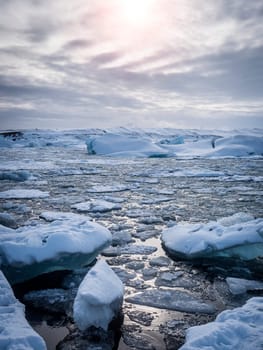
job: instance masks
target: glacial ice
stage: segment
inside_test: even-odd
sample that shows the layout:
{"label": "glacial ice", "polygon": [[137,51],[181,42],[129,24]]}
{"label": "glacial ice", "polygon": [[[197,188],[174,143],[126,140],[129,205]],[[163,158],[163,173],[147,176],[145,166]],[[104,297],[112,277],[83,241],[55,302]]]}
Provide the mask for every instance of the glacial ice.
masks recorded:
{"label": "glacial ice", "polygon": [[109,230],[98,224],[90,221],[82,215],[62,220],[56,220],[50,223],[38,224],[35,226],[28,226],[22,227],[16,230],[10,230],[0,235],[0,243],[1,267],[8,279],[12,283],[17,283],[34,277],[40,274],[57,270],[77,268],[90,263],[94,260],[98,253],[111,243],[112,236]]}
{"label": "glacial ice", "polygon": [[31,327],[26,320],[25,315],[24,305],[19,302],[15,297],[11,288],[3,273],[0,270],[0,349],[16,350],[46,350],[46,346],[44,341]]}
{"label": "glacial ice", "polygon": [[255,297],[248,300],[244,306],[231,310],[224,311],[218,315],[215,321],[204,325],[192,327],[187,330],[186,339],[186,343],[179,350],[197,350],[202,349],[225,350],[235,349],[244,350],[252,349],[255,350],[262,350],[263,342],[262,332],[263,318],[263,297]]}
{"label": "glacial ice", "polygon": [[87,150],[89,154],[106,155],[126,157],[132,156],[133,157],[165,157],[169,155],[169,152],[164,149],[156,144],[153,143],[151,139],[147,138],[145,134],[143,138],[142,136],[130,135],[126,135],[108,133],[95,137],[89,137],[86,143],[87,145]]}
{"label": "glacial ice", "polygon": [[187,223],[179,224],[167,229],[162,232],[162,240],[165,247],[172,255],[187,259],[204,258],[237,258],[247,261],[263,256],[263,218],[256,219],[252,216],[245,213],[237,213],[235,215],[205,224],[191,224]]}
{"label": "glacial ice", "polygon": [[101,260],[97,262],[95,266],[91,268],[81,283],[78,290],[77,295],[74,301],[73,312],[74,320],[80,330],[84,331],[85,330],[92,326],[99,328],[100,327],[107,331],[109,324],[115,316],[116,317],[120,310],[123,302],[124,288],[122,282],[104,260]]}
{"label": "glacial ice", "polygon": [[203,301],[197,298],[188,292],[170,289],[149,289],[144,291],[128,297],[125,299],[127,302],[154,307],[173,310],[184,312],[194,313],[198,313],[213,314],[215,311],[215,307],[211,304]]}

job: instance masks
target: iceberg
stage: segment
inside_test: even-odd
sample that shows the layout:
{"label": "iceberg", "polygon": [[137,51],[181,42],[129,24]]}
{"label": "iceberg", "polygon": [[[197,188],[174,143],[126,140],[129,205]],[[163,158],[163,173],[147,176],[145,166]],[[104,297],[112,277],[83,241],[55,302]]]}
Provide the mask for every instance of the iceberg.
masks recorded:
{"label": "iceberg", "polygon": [[263,218],[256,219],[251,215],[244,213],[238,213],[229,217],[221,219],[217,221],[212,221],[206,224],[194,224],[186,223],[178,224],[170,228],[166,229],[162,233],[162,241],[164,246],[171,255],[179,258],[192,259],[209,258],[207,259],[229,258],[247,261],[263,257]]}
{"label": "iceberg", "polygon": [[86,142],[88,154],[93,155],[105,155],[127,157],[166,157],[170,155],[168,151],[154,143],[151,139],[141,135],[126,135],[107,133],[103,135],[99,135],[95,137],[89,137]]}
{"label": "iceberg", "polygon": [[[41,223],[34,226],[28,226],[22,227],[16,230],[9,229],[4,231],[0,236],[0,254],[1,258],[0,265],[7,278],[12,284],[24,281],[41,274],[58,270],[71,269],[77,268],[91,263],[99,253],[111,243],[112,236],[109,230],[98,224],[90,221],[82,215],[70,216],[65,215],[63,219],[54,221],[50,223]],[[58,213],[54,215],[58,217]]]}
{"label": "iceberg", "polygon": [[104,260],[99,260],[95,266],[91,268],[79,286],[73,307],[73,314],[74,320],[80,330],[84,331],[92,326],[99,327],[107,331],[109,323],[117,316],[121,308],[123,300],[124,290],[123,284],[119,278]]}
{"label": "iceberg", "polygon": [[31,327],[28,323],[25,317],[25,310],[24,305],[19,302],[15,297],[11,288],[2,271],[0,271],[0,348],[10,350],[14,349],[33,350],[46,350],[46,345],[44,341]]}
{"label": "iceberg", "polygon": [[192,327],[187,330],[186,337],[186,343],[179,350],[195,350],[204,349],[223,350],[234,349],[245,350],[249,349],[258,350],[262,350],[263,342],[262,334],[263,316],[263,297],[255,297],[248,300],[246,304],[242,307],[231,310],[224,311],[218,315],[215,321],[204,325]]}

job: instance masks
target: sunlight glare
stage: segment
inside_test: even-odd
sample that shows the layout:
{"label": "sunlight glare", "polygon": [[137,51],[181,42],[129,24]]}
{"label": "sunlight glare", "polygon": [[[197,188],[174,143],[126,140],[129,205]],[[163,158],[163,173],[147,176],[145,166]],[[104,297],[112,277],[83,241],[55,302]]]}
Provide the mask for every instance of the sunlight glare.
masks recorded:
{"label": "sunlight glare", "polygon": [[135,25],[145,24],[146,23],[151,20],[154,2],[157,0],[122,0],[120,1],[121,13],[122,15],[124,20]]}

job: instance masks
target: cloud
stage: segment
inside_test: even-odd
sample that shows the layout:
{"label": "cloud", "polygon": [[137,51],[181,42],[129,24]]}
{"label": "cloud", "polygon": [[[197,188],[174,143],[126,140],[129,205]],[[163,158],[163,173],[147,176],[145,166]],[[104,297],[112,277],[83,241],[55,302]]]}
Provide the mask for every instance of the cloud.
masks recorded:
{"label": "cloud", "polygon": [[[149,0],[148,17],[134,13],[135,19],[124,13],[121,0],[106,2],[101,0],[53,1],[26,0],[22,2],[17,0],[1,1],[2,21],[1,25],[0,64],[0,119],[2,128],[15,122],[15,114],[20,124],[32,122],[32,127],[51,122],[49,126],[72,125],[69,119],[75,116],[74,125],[83,125],[88,122],[94,126],[124,125],[145,126],[161,125],[191,127],[212,125],[226,123],[239,126],[241,121],[247,125],[246,120],[254,121],[258,126],[263,110],[263,23],[263,4],[259,1],[234,0],[230,2],[226,0],[212,1],[200,6],[199,0],[169,1]],[[12,118],[7,118],[9,111]]]}

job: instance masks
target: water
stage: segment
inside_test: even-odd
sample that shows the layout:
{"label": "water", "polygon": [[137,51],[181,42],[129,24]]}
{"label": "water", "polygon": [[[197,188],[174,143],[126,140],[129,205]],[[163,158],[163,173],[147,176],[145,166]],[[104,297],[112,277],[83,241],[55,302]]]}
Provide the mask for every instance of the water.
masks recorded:
{"label": "water", "polygon": [[[94,199],[103,199],[107,196],[122,198],[121,209],[104,213],[88,213],[93,219],[109,228],[112,233],[122,231],[128,232],[134,240],[133,245],[137,244],[157,247],[153,254],[127,254],[105,257],[112,267],[128,272],[132,278],[120,274],[125,284],[125,297],[149,289],[158,288],[185,291],[200,299],[213,304],[217,311],[212,315],[208,315],[163,309],[130,303],[125,300],[123,307],[124,319],[120,336],[114,346],[120,350],[130,350],[135,349],[175,350],[183,343],[185,331],[189,326],[205,323],[215,318],[218,313],[226,308],[241,305],[250,295],[232,297],[219,270],[215,272],[180,261],[175,262],[171,260],[167,266],[150,266],[151,259],[166,255],[160,243],[160,234],[163,229],[177,222],[206,222],[242,211],[251,213],[257,217],[262,217],[263,212],[262,203],[263,188],[262,181],[262,159],[196,159],[190,160],[164,159],[113,159],[87,155],[86,150],[72,150],[53,147],[40,149],[8,149],[0,157],[2,164],[8,159],[8,170],[18,169],[27,170],[32,173],[33,179],[25,182],[15,183],[8,180],[1,181],[1,191],[13,188],[34,189],[49,191],[50,197],[45,199],[23,200],[9,200],[12,204],[7,212],[12,213],[18,226],[38,221],[40,213],[46,210],[67,211],[75,211],[71,208],[73,204]],[[74,334],[75,330],[71,319],[65,316],[59,321],[46,312],[30,310],[28,318],[35,329],[45,338],[49,350],[54,350],[59,342],[70,334]],[[165,285],[157,286],[156,282],[163,272],[171,273],[182,271],[177,287],[166,281]],[[112,186],[123,185],[129,189],[119,192],[104,193],[93,191],[96,186]],[[131,268],[138,262],[143,264],[143,268],[138,270]],[[28,210],[18,211],[20,205],[26,205]],[[105,340],[103,350],[113,340]],[[74,347],[78,342],[78,336],[75,336]],[[7,204],[2,199],[0,205]],[[148,269],[148,274],[142,273]]]}

